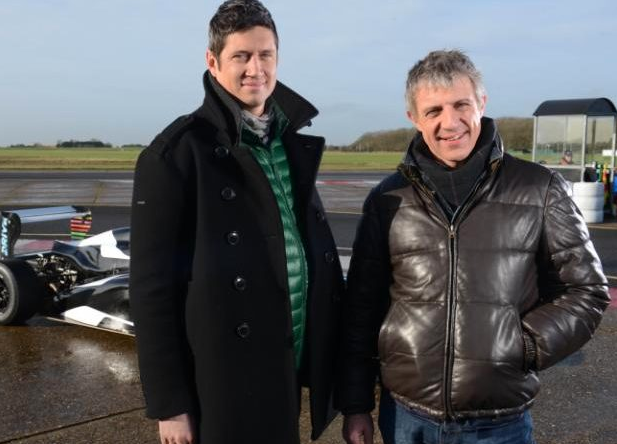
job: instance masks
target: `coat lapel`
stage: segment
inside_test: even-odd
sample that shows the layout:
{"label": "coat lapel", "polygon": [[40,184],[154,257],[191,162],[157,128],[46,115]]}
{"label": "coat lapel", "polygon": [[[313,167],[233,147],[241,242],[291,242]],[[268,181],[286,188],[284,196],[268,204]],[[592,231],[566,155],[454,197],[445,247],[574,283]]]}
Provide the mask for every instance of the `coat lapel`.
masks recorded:
{"label": "coat lapel", "polygon": [[[277,202],[269,182],[260,165],[249,151],[239,146],[241,119],[238,105],[207,72],[204,76],[204,85],[207,94],[203,105],[195,114],[213,123],[217,130],[216,143],[227,148],[239,167],[239,173],[236,179],[240,182],[238,192],[246,193],[246,205],[250,206],[256,217],[253,222],[258,226],[266,242],[265,251],[271,263],[278,287],[287,290],[287,268],[283,227]],[[302,218],[305,214],[313,190],[324,143],[324,138],[297,134],[298,129],[310,123],[310,119],[317,114],[317,110],[307,101],[278,81],[272,96],[290,122],[283,136],[283,141],[287,155],[296,196],[296,204]]]}
{"label": "coat lapel", "polygon": [[304,212],[311,199],[323,151],[325,140],[321,137],[310,136],[297,134],[282,138],[285,146],[295,189],[298,208]]}

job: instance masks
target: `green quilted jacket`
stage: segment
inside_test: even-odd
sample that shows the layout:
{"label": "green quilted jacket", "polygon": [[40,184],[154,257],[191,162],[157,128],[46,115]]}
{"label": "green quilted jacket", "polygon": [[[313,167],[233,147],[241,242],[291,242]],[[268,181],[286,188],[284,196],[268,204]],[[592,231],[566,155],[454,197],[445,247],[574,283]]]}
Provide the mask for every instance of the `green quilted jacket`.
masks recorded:
{"label": "green quilted jacket", "polygon": [[274,105],[275,116],[273,136],[267,147],[253,132],[243,127],[241,145],[249,149],[263,170],[268,179],[277,202],[284,232],[285,248],[287,260],[287,269],[288,291],[292,313],[292,322],[296,368],[300,366],[303,349],[306,314],[306,306],[308,283],[308,271],[304,248],[294,209],[294,194],[286,152],[281,140],[281,135],[284,131],[288,121],[282,112]]}

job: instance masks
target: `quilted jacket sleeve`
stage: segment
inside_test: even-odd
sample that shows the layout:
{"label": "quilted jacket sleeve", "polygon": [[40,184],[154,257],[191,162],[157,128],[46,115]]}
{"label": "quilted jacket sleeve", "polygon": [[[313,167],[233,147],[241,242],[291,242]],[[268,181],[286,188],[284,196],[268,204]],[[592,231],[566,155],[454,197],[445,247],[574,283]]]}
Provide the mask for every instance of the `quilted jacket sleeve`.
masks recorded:
{"label": "quilted jacket sleeve", "polygon": [[194,390],[192,386],[190,356],[184,330],[184,302],[187,280],[183,266],[185,256],[183,234],[187,231],[185,214],[186,200],[185,185],[179,173],[163,155],[151,146],[142,152],[135,171],[131,227],[131,253],[130,298],[131,312],[135,325],[140,375],[147,408],[146,413],[148,417],[161,419],[192,411]]}
{"label": "quilted jacket sleeve", "polygon": [[347,279],[348,284],[346,293],[342,300],[342,315],[343,319],[341,348],[335,404],[344,414],[369,413],[375,406],[374,391],[379,365],[377,343],[380,327],[389,303],[390,268],[387,241],[387,234],[383,229],[376,203],[379,194],[374,189],[366,200],[354,243],[352,256]]}
{"label": "quilted jacket sleeve", "polygon": [[540,291],[540,303],[523,317],[523,326],[535,343],[535,361],[532,367],[540,370],[550,367],[582,347],[592,336],[599,324],[603,313],[610,301],[606,279],[603,273],[601,263],[590,238],[588,230],[580,212],[570,197],[568,186],[560,174],[553,173],[547,195],[544,216],[543,237],[538,256]]}

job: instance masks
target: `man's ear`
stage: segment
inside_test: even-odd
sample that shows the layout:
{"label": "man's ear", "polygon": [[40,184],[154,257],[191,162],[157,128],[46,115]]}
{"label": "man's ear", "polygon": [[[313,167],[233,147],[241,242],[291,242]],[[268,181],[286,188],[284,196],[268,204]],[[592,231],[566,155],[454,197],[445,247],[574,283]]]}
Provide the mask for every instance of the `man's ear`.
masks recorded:
{"label": "man's ear", "polygon": [[483,116],[485,111],[487,100],[488,99],[487,95],[483,95],[480,102],[479,106],[480,108],[480,112],[481,116]]}
{"label": "man's ear", "polygon": [[409,110],[407,110],[406,113],[408,119],[418,131],[422,132],[422,130],[419,125],[416,118],[414,116],[413,112]]}
{"label": "man's ear", "polygon": [[206,64],[208,69],[213,77],[216,77],[216,74],[218,70],[218,62],[217,58],[214,54],[210,49],[207,49],[206,54]]}
{"label": "man's ear", "polygon": [[407,110],[406,113],[408,120],[409,120],[414,124],[412,125],[416,126],[416,123],[413,115],[411,111],[409,110]]}

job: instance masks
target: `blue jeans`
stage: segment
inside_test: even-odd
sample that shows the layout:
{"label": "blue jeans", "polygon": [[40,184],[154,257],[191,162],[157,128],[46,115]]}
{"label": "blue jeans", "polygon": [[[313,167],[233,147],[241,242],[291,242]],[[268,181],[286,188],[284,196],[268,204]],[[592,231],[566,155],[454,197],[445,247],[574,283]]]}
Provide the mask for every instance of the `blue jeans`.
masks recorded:
{"label": "blue jeans", "polygon": [[433,420],[426,416],[405,408],[393,399],[386,390],[382,390],[379,412],[379,427],[385,444],[535,444],[532,434],[533,427],[531,417],[528,411],[519,414],[511,415],[497,419],[489,418],[475,418],[462,420],[448,421]]}

